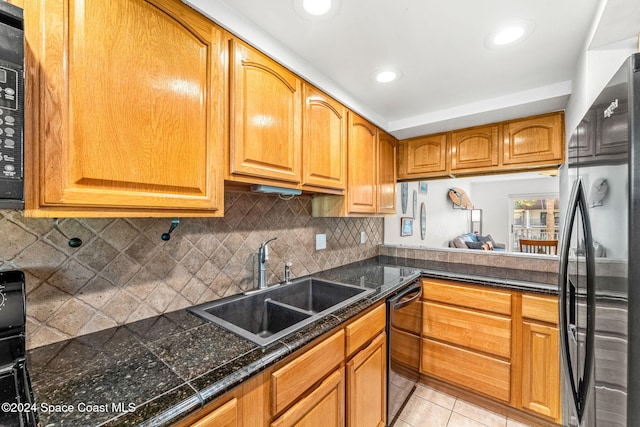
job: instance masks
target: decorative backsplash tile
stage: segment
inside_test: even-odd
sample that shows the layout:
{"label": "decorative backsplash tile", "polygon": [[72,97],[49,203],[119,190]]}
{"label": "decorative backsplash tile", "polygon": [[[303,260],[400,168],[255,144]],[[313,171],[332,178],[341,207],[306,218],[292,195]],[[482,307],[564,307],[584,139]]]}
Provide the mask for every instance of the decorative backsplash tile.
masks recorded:
{"label": "decorative backsplash tile", "polygon": [[[54,219],[25,218],[20,211],[0,210],[0,234],[4,242],[0,247],[0,270],[21,269],[27,276],[27,348],[33,348],[234,294],[254,287],[257,282],[257,250],[261,243],[271,237],[279,238],[270,243],[269,284],[284,280],[284,263],[292,261],[292,277],[302,276],[377,255],[383,239],[383,220],[379,218],[311,218],[311,197],[302,196],[286,201],[274,196],[225,191],[225,218],[184,218],[166,243],[160,237],[170,226],[170,219],[127,218],[123,219],[60,219],[58,226],[65,236],[82,238],[83,244],[78,248],[68,247],[68,240],[54,226]],[[327,250],[315,251],[316,233],[327,233]],[[366,243],[360,244],[359,235],[362,230],[367,234]]]}

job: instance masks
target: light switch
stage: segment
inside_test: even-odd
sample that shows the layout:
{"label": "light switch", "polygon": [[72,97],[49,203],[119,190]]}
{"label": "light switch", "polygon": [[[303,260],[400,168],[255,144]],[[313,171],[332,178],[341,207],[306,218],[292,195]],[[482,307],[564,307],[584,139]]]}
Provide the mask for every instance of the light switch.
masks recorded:
{"label": "light switch", "polygon": [[326,234],[316,234],[316,250],[321,250],[326,249]]}

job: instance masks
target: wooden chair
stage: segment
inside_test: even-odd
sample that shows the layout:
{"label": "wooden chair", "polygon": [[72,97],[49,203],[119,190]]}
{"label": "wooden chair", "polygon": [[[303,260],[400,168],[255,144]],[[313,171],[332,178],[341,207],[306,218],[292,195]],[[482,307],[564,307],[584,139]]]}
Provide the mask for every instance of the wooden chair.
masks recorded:
{"label": "wooden chair", "polygon": [[519,239],[520,247],[520,251],[526,253],[531,253],[553,255],[557,255],[558,244],[558,240],[537,240]]}

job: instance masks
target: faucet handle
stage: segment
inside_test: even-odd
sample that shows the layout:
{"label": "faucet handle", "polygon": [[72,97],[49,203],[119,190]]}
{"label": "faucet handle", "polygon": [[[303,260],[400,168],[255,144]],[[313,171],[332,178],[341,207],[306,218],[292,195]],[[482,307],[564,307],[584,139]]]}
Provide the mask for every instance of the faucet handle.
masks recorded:
{"label": "faucet handle", "polygon": [[290,270],[293,262],[289,261],[285,263],[285,282],[286,284],[291,283],[290,278]]}

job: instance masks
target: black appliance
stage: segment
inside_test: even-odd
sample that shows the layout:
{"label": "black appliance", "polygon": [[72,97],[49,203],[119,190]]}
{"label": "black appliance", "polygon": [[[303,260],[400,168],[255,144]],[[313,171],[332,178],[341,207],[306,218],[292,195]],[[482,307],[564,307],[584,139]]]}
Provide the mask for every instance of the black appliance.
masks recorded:
{"label": "black appliance", "polygon": [[25,336],[26,314],[25,291],[25,277],[21,271],[6,271],[0,273],[0,401],[3,405],[0,415],[0,426],[7,427],[37,426],[38,417],[32,392],[29,375],[26,364]]}
{"label": "black appliance", "polygon": [[573,185],[562,236],[560,272],[559,276],[563,425],[585,427],[616,427],[637,426],[640,421],[640,264],[638,256],[640,252],[640,54],[633,54],[623,65],[599,95],[569,140],[568,175]]}
{"label": "black appliance", "polygon": [[22,9],[0,0],[0,209],[24,209],[24,163],[23,159],[24,125],[24,43],[23,16]]}
{"label": "black appliance", "polygon": [[415,389],[420,376],[419,368],[420,337],[422,321],[422,304],[420,300],[422,293],[421,281],[417,280],[397,291],[386,300],[387,320],[386,330],[387,338],[387,425],[392,426],[396,421],[404,406]]}

